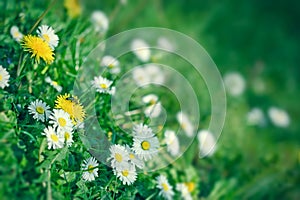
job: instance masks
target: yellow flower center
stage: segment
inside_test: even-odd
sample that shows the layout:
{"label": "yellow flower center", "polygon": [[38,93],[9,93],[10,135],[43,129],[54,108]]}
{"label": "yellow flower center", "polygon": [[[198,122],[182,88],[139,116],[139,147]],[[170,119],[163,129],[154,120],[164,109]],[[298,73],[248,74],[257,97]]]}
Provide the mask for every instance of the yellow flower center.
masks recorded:
{"label": "yellow flower center", "polygon": [[164,191],[168,191],[169,189],[168,185],[166,183],[162,183],[162,186]]}
{"label": "yellow flower center", "polygon": [[190,192],[194,191],[195,187],[195,183],[193,182],[188,182],[184,184],[187,186],[189,192]]}
{"label": "yellow flower center", "polygon": [[42,114],[44,114],[44,110],[43,107],[39,106],[37,106],[36,109],[37,113]]}
{"label": "yellow flower center", "polygon": [[93,167],[94,169],[93,165],[88,165],[88,171],[89,173],[93,173]]}
{"label": "yellow flower center", "polygon": [[123,170],[122,173],[123,176],[127,177],[129,175],[129,171],[127,170]]}
{"label": "yellow flower center", "polygon": [[3,79],[2,75],[0,73],[0,81],[4,80]]}
{"label": "yellow flower center", "polygon": [[108,66],[108,68],[113,68],[114,67],[113,63],[110,63]]}
{"label": "yellow flower center", "polygon": [[43,34],[42,36],[45,41],[48,42],[50,41],[50,38],[48,34]]}
{"label": "yellow flower center", "polygon": [[103,89],[107,89],[108,88],[106,84],[102,83],[101,82],[100,87]]}
{"label": "yellow flower center", "polygon": [[52,141],[57,142],[59,141],[59,139],[57,135],[55,134],[51,134],[51,137]]}
{"label": "yellow flower center", "polygon": [[135,158],[134,154],[130,153],[129,156],[130,159],[134,159]]}
{"label": "yellow flower center", "polygon": [[65,135],[64,136],[66,141],[68,141],[70,138],[70,133],[69,132],[65,132]]}
{"label": "yellow flower center", "polygon": [[52,85],[54,86],[58,86],[58,83],[56,81],[52,81]]}
{"label": "yellow flower center", "polygon": [[153,99],[150,100],[150,105],[152,105],[156,104],[156,101]]}
{"label": "yellow flower center", "polygon": [[115,154],[115,158],[118,162],[122,162],[123,159],[121,154],[117,153]]}
{"label": "yellow flower center", "polygon": [[149,150],[151,145],[150,144],[148,141],[143,141],[141,144],[142,149],[145,150]]}
{"label": "yellow flower center", "polygon": [[64,118],[58,118],[58,122],[61,127],[65,127],[67,122]]}

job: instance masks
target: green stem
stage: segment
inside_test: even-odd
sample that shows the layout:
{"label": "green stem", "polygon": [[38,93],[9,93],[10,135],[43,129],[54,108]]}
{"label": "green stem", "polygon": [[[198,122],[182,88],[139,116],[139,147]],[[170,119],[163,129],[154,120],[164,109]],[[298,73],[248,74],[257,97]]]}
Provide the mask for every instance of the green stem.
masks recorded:
{"label": "green stem", "polygon": [[52,196],[51,183],[51,164],[49,168],[47,171],[47,200],[52,200]]}

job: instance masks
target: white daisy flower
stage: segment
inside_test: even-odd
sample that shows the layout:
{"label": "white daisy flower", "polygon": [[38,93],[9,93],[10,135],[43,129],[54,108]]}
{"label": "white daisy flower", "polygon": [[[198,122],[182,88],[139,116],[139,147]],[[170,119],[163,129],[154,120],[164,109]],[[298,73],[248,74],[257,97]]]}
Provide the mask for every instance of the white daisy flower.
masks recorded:
{"label": "white daisy flower", "polygon": [[129,162],[133,165],[141,169],[145,168],[144,167],[144,162],[136,156],[133,150],[127,145],[125,147],[129,154]]}
{"label": "white daisy flower", "polygon": [[181,197],[182,199],[187,200],[192,200],[192,197],[189,191],[187,186],[185,186],[187,185],[183,183],[179,183],[177,184],[176,185],[176,189],[179,193],[180,191]]}
{"label": "white daisy flower", "polygon": [[37,100],[34,101],[30,103],[29,107],[28,105],[28,110],[29,114],[33,115],[33,118],[39,121],[39,120],[43,122],[47,120],[48,119],[51,112],[50,113],[50,108],[47,104],[42,101],[37,99]]}
{"label": "white daisy flower", "polygon": [[131,45],[131,49],[136,56],[143,62],[145,62],[149,61],[151,54],[150,48],[149,46],[144,40],[140,39],[136,39],[132,41]]}
{"label": "white daisy flower", "polygon": [[120,0],[120,2],[122,5],[126,5],[127,4],[127,0]]}
{"label": "white daisy flower", "polygon": [[186,114],[182,112],[178,112],[176,116],[177,120],[179,123],[181,127],[185,132],[188,137],[192,137],[194,134],[194,128],[191,122]]}
{"label": "white daisy flower", "polygon": [[121,169],[113,169],[114,174],[122,181],[123,185],[130,185],[135,182],[135,181],[137,177],[136,169],[135,169],[134,165],[132,165],[128,163],[125,163]]}
{"label": "white daisy flower", "polygon": [[1,66],[3,65],[0,65],[0,88],[4,89],[4,88],[9,86],[9,84],[8,84],[10,76],[6,69]]}
{"label": "white daisy flower", "polygon": [[164,139],[167,145],[167,149],[169,153],[173,156],[177,156],[179,154],[180,148],[178,137],[176,135],[174,131],[170,130],[166,130],[164,134]]}
{"label": "white daisy flower", "polygon": [[83,180],[88,181],[94,181],[97,176],[98,178],[98,168],[97,168],[99,164],[98,164],[97,160],[93,157],[92,157],[88,158],[89,159],[83,161],[82,166],[82,170],[84,170],[83,174],[82,175]]}
{"label": "white daisy flower", "polygon": [[232,72],[224,75],[224,81],[225,87],[228,93],[233,96],[237,96],[241,95],[244,91],[246,86],[246,84],[245,80],[241,74],[237,72]]}
{"label": "white daisy flower", "polygon": [[102,66],[107,67],[112,74],[118,74],[120,71],[120,65],[119,61],[115,58],[111,56],[107,55],[103,57],[100,64]]}
{"label": "white daisy flower", "polygon": [[95,88],[97,92],[102,93],[106,93],[112,95],[115,93],[115,87],[112,87],[112,84],[113,82],[107,79],[102,77],[103,76],[98,76],[100,77],[94,77],[94,80],[91,82],[94,88]]}
{"label": "white daisy flower", "polygon": [[212,133],[207,130],[202,130],[198,132],[198,137],[199,145],[200,155],[203,156],[212,156],[214,153],[216,149],[216,140]]}
{"label": "white daisy flower", "polygon": [[161,175],[157,177],[156,178],[157,184],[157,188],[161,189],[160,190],[159,195],[168,200],[169,200],[173,199],[174,193],[173,188],[169,183],[166,177],[167,176]]}
{"label": "white daisy flower", "polygon": [[48,83],[59,92],[63,91],[62,90],[62,86],[60,86],[57,82],[52,80],[50,77],[46,77],[45,80],[47,83]]}
{"label": "white daisy flower", "polygon": [[290,122],[290,118],[288,114],[285,110],[275,107],[270,107],[268,111],[268,115],[270,119],[273,124],[279,127],[285,127],[289,126]]}
{"label": "white daisy flower", "polygon": [[62,131],[58,134],[60,134],[64,137],[66,145],[69,147],[72,146],[73,142],[74,142],[73,137],[73,131]]}
{"label": "white daisy flower", "polygon": [[64,144],[64,137],[59,134],[57,134],[54,128],[50,126],[47,128],[45,128],[43,133],[41,134],[44,135],[47,137],[48,149],[58,149],[63,148]]}
{"label": "white daisy flower", "polygon": [[22,40],[23,36],[24,35],[20,32],[18,27],[16,26],[12,26],[10,30],[10,33],[14,40],[17,40],[15,41],[20,42]]}
{"label": "white daisy flower", "polygon": [[50,117],[48,118],[50,119],[49,123],[54,125],[53,126],[56,128],[57,127],[58,132],[65,131],[69,132],[73,130],[73,126],[72,121],[70,118],[70,115],[68,113],[61,109],[54,109]]}
{"label": "white daisy flower", "polygon": [[152,83],[150,82],[151,80],[149,74],[147,74],[145,70],[143,69],[145,68],[139,67],[135,67],[132,72],[133,78],[135,82],[138,86],[142,86]]}
{"label": "white daisy flower", "polygon": [[174,45],[165,37],[161,37],[159,38],[158,39],[157,43],[158,47],[159,47],[165,50],[167,50],[173,52],[175,49]]}
{"label": "white daisy flower", "polygon": [[125,147],[118,144],[114,144],[116,145],[112,145],[109,150],[110,150],[110,158],[109,156],[108,160],[111,160],[111,166],[114,168],[119,169],[123,169],[124,165],[126,165],[127,162],[128,164],[129,158],[129,154]]}
{"label": "white daisy flower", "polygon": [[47,25],[41,25],[40,27],[39,25],[37,32],[39,36],[40,37],[47,42],[52,49],[53,49],[58,46],[59,40],[58,36],[55,33],[54,29],[51,27]]}
{"label": "white daisy flower", "polygon": [[133,136],[135,137],[142,138],[146,138],[153,137],[154,135],[154,134],[151,128],[146,125],[144,125],[141,123],[137,125],[134,125],[133,128]]}
{"label": "white daisy flower", "polygon": [[153,84],[157,84],[162,85],[165,81],[165,76],[163,72],[158,65],[154,64],[150,63],[152,64],[148,64],[144,66],[145,72],[146,73],[147,73],[150,78],[150,82]]}
{"label": "white daisy flower", "polygon": [[94,11],[92,14],[91,19],[94,25],[96,33],[97,32],[107,32],[107,31],[109,27],[109,21],[106,15],[101,11]]}
{"label": "white daisy flower", "polygon": [[252,125],[256,125],[263,126],[265,123],[265,118],[264,114],[262,110],[258,108],[254,108],[252,109],[248,112],[246,117],[247,119],[247,124]]}
{"label": "white daisy flower", "polygon": [[150,105],[145,108],[144,113],[147,117],[154,118],[159,116],[161,112],[162,108],[162,106],[160,102],[158,102],[158,98],[157,96],[153,94],[151,94],[144,96],[142,99],[143,102]]}
{"label": "white daisy flower", "polygon": [[135,153],[137,156],[145,161],[152,159],[152,157],[153,157],[158,154],[158,150],[160,146],[158,138],[155,136],[151,137],[145,138],[138,137],[134,137],[133,142],[133,149]]}

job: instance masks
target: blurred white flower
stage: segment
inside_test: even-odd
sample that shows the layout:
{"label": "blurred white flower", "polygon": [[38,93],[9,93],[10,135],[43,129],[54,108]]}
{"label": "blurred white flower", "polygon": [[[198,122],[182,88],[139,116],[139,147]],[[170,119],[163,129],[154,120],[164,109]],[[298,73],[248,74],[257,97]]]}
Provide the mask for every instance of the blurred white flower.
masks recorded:
{"label": "blurred white flower", "polygon": [[127,4],[127,0],[120,0],[120,2],[122,5],[126,5]]}
{"label": "blurred white flower", "polygon": [[158,102],[158,98],[157,96],[153,94],[150,94],[143,97],[142,100],[145,104],[149,104],[144,111],[144,114],[149,117],[151,118],[155,118],[159,116],[161,112],[162,108],[161,104],[162,103]]}
{"label": "blurred white flower", "polygon": [[165,80],[165,76],[162,70],[160,69],[158,65],[154,64],[146,64],[144,67],[146,73],[149,75],[151,83],[156,84],[163,84]]}
{"label": "blurred white flower", "polygon": [[28,110],[29,114],[33,115],[33,118],[39,121],[39,120],[43,122],[47,120],[51,112],[50,113],[50,108],[46,103],[38,99],[30,103],[29,107],[28,105]]}
{"label": "blurred white flower", "polygon": [[96,176],[97,178],[98,176],[98,168],[97,168],[99,164],[98,164],[97,160],[93,157],[92,157],[88,158],[89,159],[83,161],[82,166],[82,170],[84,170],[83,174],[82,176],[83,180],[88,181],[94,181]]}
{"label": "blurred white flower", "polygon": [[109,71],[113,74],[118,74],[120,72],[120,68],[119,64],[120,65],[119,61],[115,58],[111,56],[107,55],[103,57],[100,64],[102,66],[107,67]]}
{"label": "blurred white flower", "polygon": [[15,41],[20,42],[22,40],[23,36],[24,35],[20,32],[18,27],[16,26],[12,26],[10,30],[10,33],[14,40],[17,40]]}
{"label": "blurred white flower", "polygon": [[10,75],[5,68],[2,67],[2,65],[0,65],[0,88],[4,89],[5,87],[9,86],[8,82],[9,82]]}
{"label": "blurred white flower", "polygon": [[176,135],[174,131],[170,130],[166,130],[164,134],[164,139],[167,145],[167,149],[169,153],[173,156],[177,156],[179,154],[180,148],[178,137]]}
{"label": "blurred white flower", "polygon": [[145,62],[149,61],[151,54],[150,48],[149,46],[144,40],[140,39],[136,39],[132,41],[131,45],[131,49],[136,56],[143,62]]}
{"label": "blurred white flower", "polygon": [[165,37],[161,37],[159,38],[158,39],[157,43],[158,47],[159,47],[165,50],[171,51],[171,52],[175,50],[175,48],[173,44],[166,38]]}
{"label": "blurred white flower", "polygon": [[192,137],[194,134],[194,128],[190,120],[186,114],[182,112],[178,112],[176,116],[177,120],[179,123],[181,127],[184,131],[188,137]]}
{"label": "blurred white flower", "polygon": [[198,132],[198,137],[199,145],[200,155],[203,156],[212,156],[214,153],[216,149],[216,140],[213,134],[207,130],[202,130]]}
{"label": "blurred white flower", "polygon": [[59,92],[63,91],[62,90],[62,86],[60,86],[57,82],[52,80],[50,77],[46,77],[45,80],[45,81],[51,85],[53,87]]}
{"label": "blurred white flower", "polygon": [[94,11],[92,14],[91,19],[94,25],[96,33],[97,32],[107,32],[107,31],[109,27],[109,21],[106,15],[106,14],[101,11]]}
{"label": "blurred white flower", "polygon": [[161,175],[157,177],[156,178],[157,184],[157,188],[161,189],[160,190],[159,195],[163,197],[164,199],[171,200],[173,199],[174,193],[173,188],[169,183],[166,177],[167,176]]}
{"label": "blurred white flower", "polygon": [[179,193],[180,191],[181,197],[182,199],[185,200],[192,200],[191,194],[190,193],[186,184],[182,183],[178,183],[177,185],[176,183],[176,189]]}
{"label": "blurred white flower", "polygon": [[136,181],[137,175],[136,170],[134,166],[127,162],[127,163],[123,165],[122,169],[113,169],[114,174],[122,181],[123,185],[130,185]]}
{"label": "blurred white flower", "polygon": [[247,114],[247,124],[252,125],[256,125],[263,126],[265,123],[265,119],[264,114],[262,110],[258,108],[254,108],[250,110]]}
{"label": "blurred white flower", "polygon": [[112,95],[115,93],[115,87],[112,87],[112,84],[113,82],[101,76],[97,76],[99,77],[94,77],[94,80],[91,82],[93,87],[95,88],[97,92],[102,93],[106,93]]}
{"label": "blurred white flower", "polygon": [[268,111],[269,118],[270,118],[272,123],[276,126],[281,127],[285,127],[289,126],[290,122],[290,118],[288,114],[285,110],[275,107],[270,107]]}
{"label": "blurred white flower", "polygon": [[54,29],[51,27],[47,25],[41,25],[40,27],[39,25],[37,32],[39,36],[40,37],[49,44],[49,45],[53,50],[56,46],[57,47],[59,40],[58,36],[55,33]]}
{"label": "blurred white flower", "polygon": [[232,73],[225,74],[224,78],[224,82],[226,89],[229,94],[233,96],[237,96],[241,95],[244,91],[246,86],[245,80],[241,74],[237,72],[230,72]]}

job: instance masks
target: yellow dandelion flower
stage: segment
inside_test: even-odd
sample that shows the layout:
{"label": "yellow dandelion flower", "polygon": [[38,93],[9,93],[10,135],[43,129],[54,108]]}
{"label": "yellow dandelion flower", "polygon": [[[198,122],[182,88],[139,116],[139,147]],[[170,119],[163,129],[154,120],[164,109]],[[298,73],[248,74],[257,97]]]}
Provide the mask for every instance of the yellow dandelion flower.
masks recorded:
{"label": "yellow dandelion flower", "polygon": [[67,10],[68,14],[71,18],[74,18],[80,15],[81,13],[81,7],[79,3],[79,0],[65,0],[64,2],[64,6]]}
{"label": "yellow dandelion flower", "polygon": [[61,95],[57,96],[57,98],[55,102],[55,108],[62,109],[66,112],[69,113],[70,117],[75,125],[76,125],[78,121],[82,123],[85,117],[85,111],[83,107],[76,96],[72,96],[72,98],[70,94],[63,94],[65,95]]}
{"label": "yellow dandelion flower", "polygon": [[23,39],[21,44],[24,49],[24,51],[27,51],[31,53],[31,58],[34,57],[38,64],[40,62],[40,58],[41,58],[48,64],[52,63],[54,60],[54,53],[50,46],[41,38],[36,36],[29,35],[25,35]]}

